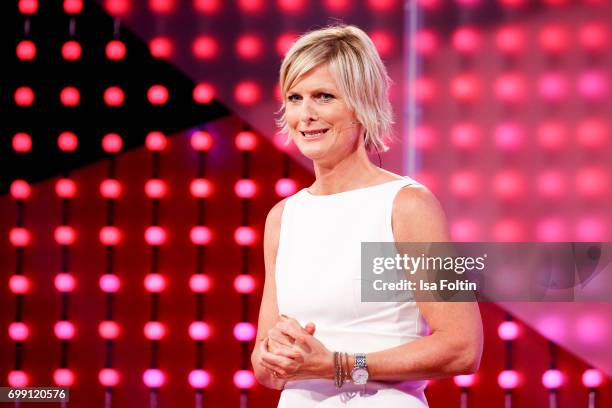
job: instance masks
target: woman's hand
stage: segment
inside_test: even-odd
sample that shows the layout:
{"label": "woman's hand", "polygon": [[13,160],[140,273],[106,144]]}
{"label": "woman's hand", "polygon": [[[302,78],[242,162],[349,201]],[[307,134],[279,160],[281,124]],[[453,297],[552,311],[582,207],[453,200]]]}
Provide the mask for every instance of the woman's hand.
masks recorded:
{"label": "woman's hand", "polygon": [[271,372],[276,378],[290,380],[324,378],[333,378],[333,353],[326,348],[323,344],[311,334],[316,330],[313,323],[306,324],[306,328],[302,328],[296,320],[288,317],[284,317],[268,332],[269,337],[260,343],[260,364]]}

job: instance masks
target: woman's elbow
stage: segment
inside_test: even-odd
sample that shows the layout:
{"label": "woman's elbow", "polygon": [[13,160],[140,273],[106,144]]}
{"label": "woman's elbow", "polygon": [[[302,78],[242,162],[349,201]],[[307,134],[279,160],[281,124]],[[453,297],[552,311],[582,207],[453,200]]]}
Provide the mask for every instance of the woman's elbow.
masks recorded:
{"label": "woman's elbow", "polygon": [[457,355],[454,370],[454,375],[462,375],[473,374],[478,371],[480,364],[482,352],[482,345],[480,341],[475,341],[467,344],[460,348],[460,351]]}

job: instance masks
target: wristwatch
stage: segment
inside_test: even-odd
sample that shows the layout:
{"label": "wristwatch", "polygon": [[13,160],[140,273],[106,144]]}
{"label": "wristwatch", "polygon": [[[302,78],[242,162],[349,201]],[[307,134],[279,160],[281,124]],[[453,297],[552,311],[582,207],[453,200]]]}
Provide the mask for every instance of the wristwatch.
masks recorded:
{"label": "wristwatch", "polygon": [[354,364],[351,374],[352,379],[355,384],[359,385],[363,385],[367,383],[369,375],[369,373],[366,362],[366,357],[365,353],[357,353],[353,356],[355,357]]}

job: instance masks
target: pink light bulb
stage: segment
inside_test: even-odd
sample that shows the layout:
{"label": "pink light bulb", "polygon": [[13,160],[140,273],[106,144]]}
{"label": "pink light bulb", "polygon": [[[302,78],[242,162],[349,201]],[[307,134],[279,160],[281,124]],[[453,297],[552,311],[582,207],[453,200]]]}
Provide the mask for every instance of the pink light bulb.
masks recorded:
{"label": "pink light bulb", "polygon": [[63,5],[63,6],[65,13],[70,14],[80,14],[83,8],[83,4],[82,0],[64,0]]}
{"label": "pink light bulb", "polygon": [[247,106],[252,106],[260,101],[261,95],[261,91],[260,87],[256,82],[252,81],[240,81],[234,89],[234,97],[237,102],[242,105]]}
{"label": "pink light bulb", "polygon": [[60,134],[58,138],[58,146],[62,151],[67,152],[72,152],[76,150],[78,146],[78,138],[74,133],[69,131],[65,131]]}
{"label": "pink light bulb", "polygon": [[478,80],[474,75],[470,74],[460,74],[455,77],[451,82],[451,92],[452,96],[460,102],[473,102],[479,98],[480,94],[480,84]]}
{"label": "pink light bulb", "polygon": [[257,184],[253,180],[249,179],[242,179],[237,181],[234,187],[235,194],[239,197],[245,199],[249,199],[254,197],[257,193]]}
{"label": "pink light bulb", "polygon": [[471,242],[475,241],[480,240],[482,235],[480,226],[475,220],[468,218],[460,218],[451,222],[450,229],[451,235],[454,240],[461,242]]}
{"label": "pink light bulb", "polygon": [[77,188],[76,183],[71,179],[66,178],[62,179],[59,179],[56,183],[55,187],[55,191],[58,197],[68,199],[74,198],[75,194],[76,196]]}
{"label": "pink light bulb", "polygon": [[22,40],[17,44],[16,51],[17,58],[23,61],[29,61],[33,60],[36,56],[36,45],[32,41],[26,40]]}
{"label": "pink light bulb", "polygon": [[213,143],[213,139],[209,132],[199,130],[194,132],[191,136],[191,145],[194,150],[199,151],[209,151]]}
{"label": "pink light bulb", "polygon": [[159,14],[167,14],[173,11],[175,7],[175,0],[148,0],[149,6],[152,11]]}
{"label": "pink light bulb", "polygon": [[151,340],[158,341],[165,337],[166,333],[166,328],[162,323],[155,321],[150,321],[145,324],[144,329],[144,334],[147,339]]}
{"label": "pink light bulb", "polygon": [[586,148],[595,149],[604,148],[607,144],[609,131],[606,122],[599,118],[593,117],[591,118],[586,118],[578,122],[576,130],[576,137],[578,144]]}
{"label": "pink light bulb", "polygon": [[210,277],[204,274],[195,274],[190,277],[189,285],[191,290],[196,293],[205,293],[209,291],[211,286],[211,282]]}
{"label": "pink light bulb", "polygon": [[565,182],[566,178],[564,177],[562,173],[556,170],[547,170],[538,175],[536,182],[536,186],[539,193],[541,195],[548,198],[554,198],[558,199],[564,194],[566,189]]}
{"label": "pink light bulb", "polygon": [[77,41],[71,40],[64,43],[62,47],[61,52],[63,59],[69,61],[75,61],[80,59],[82,54],[82,47]]}
{"label": "pink light bulb", "polygon": [[296,181],[290,178],[280,178],[275,184],[275,190],[276,194],[280,197],[287,197],[292,195],[296,193],[297,189],[297,185]]}
{"label": "pink light bulb", "polygon": [[437,90],[435,81],[428,77],[421,77],[417,78],[414,84],[414,91],[415,97],[419,102],[423,103],[427,103],[432,101],[435,99]]}
{"label": "pink light bulb", "polygon": [[567,50],[568,44],[568,34],[566,28],[560,25],[553,25],[544,26],[540,33],[539,39],[541,47],[547,52],[555,54],[558,54]]}
{"label": "pink light bulb", "polygon": [[556,121],[546,121],[541,124],[537,130],[537,136],[539,144],[545,149],[554,151],[563,149],[566,146],[568,137],[567,134],[567,127],[563,123]]}
{"label": "pink light bulb", "polygon": [[608,192],[608,174],[605,169],[597,167],[586,167],[579,170],[576,175],[576,189],[580,196],[591,199],[595,199],[603,197]]}
{"label": "pink light bulb", "polygon": [[[607,236],[606,226],[606,222],[604,220],[597,217],[584,217],[586,218],[579,219],[576,223],[576,229],[575,236],[577,241],[593,242],[600,241],[605,241],[605,237]],[[589,327],[591,333],[595,332]]]}
{"label": "pink light bulb", "polygon": [[73,292],[76,286],[76,282],[72,274],[63,272],[56,275],[54,280],[54,284],[57,291],[64,293],[68,293]]}
{"label": "pink light bulb", "polygon": [[436,53],[438,49],[438,43],[439,43],[437,34],[433,30],[427,29],[422,29],[417,31],[414,37],[414,47],[418,53],[424,56],[430,56]]}
{"label": "pink light bulb", "polygon": [[253,324],[246,322],[238,322],[234,327],[233,332],[234,336],[237,340],[245,342],[252,341],[256,334],[256,330]]}
{"label": "pink light bulb", "polygon": [[211,334],[211,329],[208,323],[200,321],[195,321],[190,324],[188,331],[189,331],[189,335],[193,340],[198,341],[204,341],[210,338]]}
{"label": "pink light bulb", "polygon": [[368,33],[377,50],[379,54],[382,58],[387,58],[392,55],[395,47],[395,42],[393,36],[388,31],[382,30],[376,30]]}
{"label": "pink light bulb", "polygon": [[105,152],[115,154],[121,151],[123,145],[123,141],[120,135],[116,133],[108,133],[103,137],[102,142],[102,146]]}
{"label": "pink light bulb", "polygon": [[69,107],[73,107],[77,106],[80,102],[80,92],[76,87],[69,86],[62,89],[60,93],[60,101],[63,106]]}
{"label": "pink light bulb", "polygon": [[243,59],[250,60],[257,59],[262,55],[263,49],[263,42],[261,38],[257,35],[251,34],[246,34],[239,37],[236,42],[235,47],[236,54]]}
{"label": "pink light bulb", "polygon": [[210,243],[212,239],[212,233],[209,227],[203,226],[193,226],[190,232],[190,238],[193,244],[198,245],[206,245]]}
{"label": "pink light bulb", "polygon": [[210,384],[211,380],[211,376],[207,371],[200,369],[193,369],[189,374],[188,379],[189,383],[193,388],[198,389],[203,389],[207,388]]}
{"label": "pink light bulb", "polygon": [[251,151],[255,149],[257,145],[257,138],[253,132],[247,131],[240,131],[236,137],[235,142],[237,148],[241,151]]}
{"label": "pink light bulb", "polygon": [[502,27],[497,31],[495,40],[498,49],[502,52],[508,54],[516,54],[520,52],[524,49],[525,39],[525,34],[523,29],[518,26],[508,25]]}
{"label": "pink light bulb", "polygon": [[160,199],[166,196],[167,192],[167,185],[164,180],[158,179],[151,179],[146,182],[145,187],[145,192],[148,197],[152,199]]}
{"label": "pink light bulb", "polygon": [[146,229],[145,234],[145,240],[149,245],[153,246],[157,246],[165,244],[167,239],[167,235],[165,230],[161,227],[157,226],[151,226]]}
{"label": "pink light bulb", "polygon": [[518,373],[514,370],[503,370],[498,376],[498,383],[500,387],[504,389],[509,390],[516,388],[519,384],[519,377]]}
{"label": "pink light bulb", "polygon": [[113,340],[118,338],[120,334],[121,330],[119,325],[114,321],[106,320],[108,321],[102,321],[98,326],[98,333],[102,339]]}
{"label": "pink light bulb", "polygon": [[609,34],[605,24],[598,22],[590,22],[585,24],[580,28],[579,35],[579,39],[582,47],[592,52],[599,52],[604,50],[608,46]]}
{"label": "pink light bulb", "polygon": [[567,237],[567,227],[566,223],[562,220],[557,218],[549,217],[551,218],[545,218],[539,221],[536,225],[535,231],[536,235],[537,241],[548,242],[559,242],[565,240]]}
{"label": "pink light bulb", "polygon": [[10,189],[11,195],[14,199],[19,200],[25,200],[29,198],[31,194],[31,188],[28,182],[24,180],[14,180],[11,184]]}
{"label": "pink light bulb", "polygon": [[22,275],[12,275],[9,281],[9,287],[11,291],[15,294],[20,294],[22,295],[28,293],[30,289],[30,282],[28,278]]}
{"label": "pink light bulb", "polygon": [[124,92],[120,87],[116,86],[112,86],[105,89],[103,97],[105,102],[108,106],[113,107],[117,107],[123,104],[125,100],[125,96]]}
{"label": "pink light bulb", "polygon": [[100,187],[100,192],[103,197],[109,199],[116,199],[120,196],[122,191],[122,187],[118,180],[112,179],[106,179],[101,182]]}
{"label": "pink light bulb", "polygon": [[608,86],[605,73],[595,69],[584,72],[578,79],[578,90],[582,96],[588,99],[600,99],[606,96]]}
{"label": "pink light bulb", "polygon": [[73,385],[75,380],[75,376],[72,370],[65,368],[59,368],[54,371],[53,376],[54,382],[57,386],[64,387],[69,387]]}
{"label": "pink light bulb", "polygon": [[521,197],[525,188],[525,184],[522,175],[515,171],[511,170],[502,171],[495,175],[493,181],[493,188],[495,193],[499,198],[506,199],[515,199]]}
{"label": "pink light bulb", "polygon": [[101,276],[99,280],[99,285],[101,290],[106,293],[116,293],[119,289],[121,285],[120,279],[114,274],[107,273]]}
{"label": "pink light bulb", "polygon": [[478,176],[474,171],[464,170],[453,173],[450,178],[450,189],[453,194],[463,198],[473,198],[479,193],[480,189],[480,180]]}
{"label": "pink light bulb", "polygon": [[14,322],[9,325],[8,330],[10,338],[14,341],[19,342],[23,342],[27,340],[29,336],[30,332],[29,327],[25,323],[21,322]]}
{"label": "pink light bulb", "polygon": [[591,368],[584,371],[581,378],[584,386],[588,388],[596,388],[600,387],[603,383],[605,378],[603,374],[600,370]]}
{"label": "pink light bulb", "polygon": [[192,45],[192,52],[195,58],[201,60],[211,60],[215,58],[219,55],[219,45],[217,39],[209,35],[199,35],[194,41]]}
{"label": "pink light bulb", "polygon": [[162,274],[156,273],[151,273],[146,275],[144,282],[145,289],[149,292],[156,293],[163,292],[166,288],[167,284],[166,279]]}
{"label": "pink light bulb", "polygon": [[162,36],[152,38],[149,44],[150,52],[153,57],[161,59],[167,59],[171,58],[174,52],[174,45],[171,39],[163,36]]}
{"label": "pink light bulb", "polygon": [[245,246],[249,246],[254,244],[257,238],[255,230],[251,227],[247,226],[240,226],[235,230],[234,237],[235,242],[239,245]]}
{"label": "pink light bulb", "polygon": [[458,52],[465,53],[473,53],[477,51],[480,45],[481,40],[479,31],[473,27],[461,27],[454,32],[452,38],[452,42],[453,46]]}
{"label": "pink light bulb", "polygon": [[99,371],[98,378],[101,385],[105,387],[115,387],[120,381],[120,376],[119,372],[115,369],[111,368],[104,368]]}
{"label": "pink light bulb", "polygon": [[19,132],[14,135],[12,141],[12,146],[16,153],[27,153],[31,150],[32,146],[32,140],[29,134],[23,132]]}
{"label": "pink light bulb", "polygon": [[9,386],[16,388],[26,387],[29,383],[29,377],[25,371],[19,370],[13,370],[9,372],[7,379]]}
{"label": "pink light bulb", "polygon": [[162,151],[166,149],[167,145],[167,139],[165,135],[161,132],[157,131],[151,131],[146,137],[146,141],[145,141],[147,148],[151,151]]}
{"label": "pink light bulb", "polygon": [[493,237],[495,241],[508,242],[516,242],[523,241],[525,236],[524,229],[522,225],[519,221],[511,219],[502,219],[495,223],[493,227]]}
{"label": "pink light bulb", "polygon": [[498,335],[502,340],[509,341],[515,340],[518,336],[519,332],[519,327],[517,323],[513,321],[503,321],[498,327]]}
{"label": "pink light bulb", "polygon": [[21,227],[15,227],[11,229],[9,235],[9,239],[12,245],[16,247],[25,247],[30,245],[31,239],[31,235],[29,231],[25,228]]}
{"label": "pink light bulb", "polygon": [[57,338],[61,340],[68,340],[72,339],[75,335],[75,326],[69,321],[59,321],[55,323],[54,328],[54,333]]}
{"label": "pink light bulb", "polygon": [[199,82],[194,88],[193,93],[193,98],[196,103],[201,104],[208,104],[214,100],[215,96],[215,88],[211,84],[203,82]]}
{"label": "pink light bulb", "polygon": [[453,378],[455,385],[461,388],[469,388],[473,386],[475,382],[476,376],[475,374],[469,374],[467,375],[457,375],[453,377]]}
{"label": "pink light bulb", "polygon": [[251,275],[243,274],[239,274],[234,280],[234,289],[239,293],[244,294],[248,294],[252,293],[255,289],[255,284],[256,286],[255,280]]}
{"label": "pink light bulb", "polygon": [[504,73],[495,81],[495,91],[497,98],[503,102],[510,103],[517,103],[524,99],[525,93],[525,83],[524,79],[521,75],[514,73]]}
{"label": "pink light bulb", "polygon": [[105,0],[104,5],[106,9],[112,16],[117,17],[123,16],[130,12],[130,0]]}
{"label": "pink light bulb", "polygon": [[525,137],[523,128],[520,124],[512,122],[506,122],[504,123],[500,123],[496,128],[494,132],[494,137],[497,147],[502,150],[509,151],[517,151],[522,145]]}
{"label": "pink light bulb", "polygon": [[152,388],[159,388],[163,386],[165,382],[166,378],[164,373],[158,369],[150,368],[145,371],[143,375],[143,381],[147,387]]}
{"label": "pink light bulb", "polygon": [[548,100],[552,102],[562,100],[567,94],[567,81],[563,75],[557,72],[550,72],[544,74],[540,79],[538,86],[539,93],[543,98]]}
{"label": "pink light bulb", "polygon": [[451,143],[458,148],[466,150],[471,150],[477,148],[480,142],[481,137],[481,133],[479,128],[473,123],[466,122],[462,122],[457,124],[451,128]]}
{"label": "pink light bulb", "polygon": [[59,226],[55,229],[54,235],[55,241],[60,245],[71,245],[75,243],[76,237],[76,233],[74,229],[70,226],[63,225]]}
{"label": "pink light bulb", "polygon": [[256,383],[254,375],[250,370],[240,370],[234,373],[233,380],[234,384],[237,388],[242,389],[249,389],[253,387]]}
{"label": "pink light bulb", "polygon": [[23,86],[16,89],[14,96],[15,102],[17,106],[24,107],[29,107],[34,103],[35,97],[34,91],[29,87]]}
{"label": "pink light bulb", "polygon": [[122,41],[118,40],[111,40],[106,46],[105,51],[107,59],[114,61],[119,61],[124,59],[126,54],[126,46]]}
{"label": "pink light bulb", "polygon": [[194,198],[206,198],[210,197],[213,191],[213,187],[212,183],[208,180],[203,178],[195,179],[190,183],[190,192]]}
{"label": "pink light bulb", "polygon": [[154,85],[149,88],[147,95],[149,102],[153,105],[158,105],[158,106],[166,104],[169,98],[169,94],[168,90],[165,86],[157,84],[159,85]]}
{"label": "pink light bulb", "polygon": [[201,13],[206,14],[213,14],[219,11],[221,7],[221,0],[195,0],[193,5],[195,10]]}
{"label": "pink light bulb", "polygon": [[564,377],[561,371],[554,369],[549,369],[543,373],[542,378],[542,384],[548,389],[557,389],[563,385],[564,381]]}
{"label": "pink light bulb", "polygon": [[99,238],[101,243],[106,246],[114,246],[118,244],[121,240],[122,235],[120,230],[114,226],[104,226],[99,233]]}
{"label": "pink light bulb", "polygon": [[279,36],[276,40],[275,46],[277,54],[282,57],[284,57],[291,47],[294,44],[298,36],[294,33],[290,32],[288,33],[284,33]]}

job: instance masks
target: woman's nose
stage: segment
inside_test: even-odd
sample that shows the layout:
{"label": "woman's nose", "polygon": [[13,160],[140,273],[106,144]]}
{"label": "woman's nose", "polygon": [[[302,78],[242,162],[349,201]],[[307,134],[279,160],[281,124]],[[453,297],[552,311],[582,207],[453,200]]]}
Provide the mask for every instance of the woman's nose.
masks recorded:
{"label": "woman's nose", "polygon": [[313,105],[311,101],[307,100],[305,100],[302,104],[300,119],[304,122],[316,121],[318,118],[318,114],[316,109]]}

